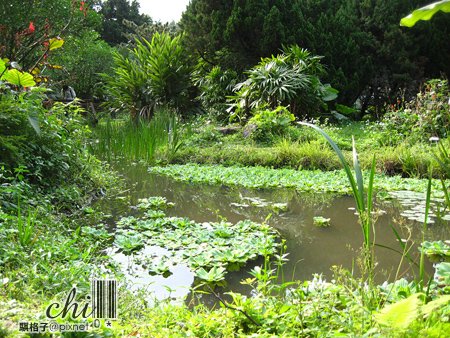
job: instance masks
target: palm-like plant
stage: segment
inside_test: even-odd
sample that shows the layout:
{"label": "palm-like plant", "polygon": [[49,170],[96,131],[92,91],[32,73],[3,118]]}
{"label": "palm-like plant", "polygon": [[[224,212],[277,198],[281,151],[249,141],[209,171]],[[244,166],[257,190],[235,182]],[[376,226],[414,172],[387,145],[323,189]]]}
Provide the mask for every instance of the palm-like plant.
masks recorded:
{"label": "palm-like plant", "polygon": [[165,33],[154,33],[151,42],[144,39],[136,42],[136,48],[128,51],[130,55],[124,56],[115,52],[114,59],[115,64],[113,76],[104,75],[106,82],[106,89],[112,98],[109,103],[109,107],[116,110],[124,111],[128,110],[133,118],[143,115],[147,116],[151,115],[155,107],[167,105],[175,109],[182,107],[187,101],[187,90],[190,85],[190,72],[189,63],[181,43],[182,36],[172,37]]}
{"label": "palm-like plant", "polygon": [[313,111],[318,110],[323,101],[327,101],[336,98],[337,91],[326,85],[322,84],[319,78],[324,72],[323,68],[320,62],[321,57],[311,55],[308,50],[295,46],[285,47],[283,53],[277,56],[262,59],[260,63],[247,72],[247,80],[236,85],[234,89],[236,95],[230,97],[231,104],[229,110],[232,114],[231,117],[239,116],[263,105],[267,105],[273,109],[280,105],[290,105],[293,112],[297,114],[300,110],[307,111]]}

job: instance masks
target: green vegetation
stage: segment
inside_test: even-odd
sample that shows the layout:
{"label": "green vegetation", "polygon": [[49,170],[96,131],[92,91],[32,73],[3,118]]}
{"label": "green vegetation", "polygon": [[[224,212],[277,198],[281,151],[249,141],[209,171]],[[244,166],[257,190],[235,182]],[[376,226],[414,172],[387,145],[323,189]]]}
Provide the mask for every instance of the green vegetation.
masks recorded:
{"label": "green vegetation", "polygon": [[122,157],[128,160],[135,161],[142,160],[148,163],[152,163],[158,160],[170,161],[174,156],[182,143],[180,127],[177,115],[170,111],[166,110],[160,110],[155,115],[153,119],[149,121],[141,120],[135,122],[128,120],[123,121],[111,120],[109,119],[102,123],[96,128],[94,133],[95,139],[91,144],[91,148],[93,152],[110,160]]}
{"label": "green vegetation", "polygon": [[230,69],[242,71],[250,68],[259,62],[260,58],[278,54],[283,45],[297,44],[314,54],[323,56],[322,63],[326,66],[328,75],[323,80],[339,90],[338,102],[350,106],[359,98],[362,108],[359,118],[373,106],[370,113],[378,116],[384,109],[385,103],[396,104],[398,99],[407,101],[416,93],[422,77],[427,79],[440,76],[441,71],[448,77],[450,72],[447,60],[450,53],[448,41],[449,30],[448,14],[439,12],[428,22],[421,21],[412,29],[399,27],[400,19],[428,2],[416,0],[407,2],[400,0],[385,2],[356,2],[349,0],[329,1],[283,1],[279,0],[266,2],[252,0],[235,3],[212,2],[207,0],[192,0],[186,10],[179,24],[186,34],[189,51],[199,53],[207,60],[221,66],[223,70]]}
{"label": "green vegetation", "polygon": [[[343,170],[339,171],[325,172],[318,170],[313,171],[309,170],[298,171],[291,169],[272,169],[260,167],[226,167],[218,165],[203,165],[190,164],[186,165],[172,165],[160,167],[153,167],[149,168],[150,172],[167,175],[177,180],[200,184],[202,183],[211,184],[217,184],[229,186],[239,186],[249,188],[293,188],[299,191],[330,192],[345,194],[351,194],[351,187],[349,186],[346,174]],[[374,189],[378,191],[395,191],[399,190],[422,191],[426,190],[427,184],[427,180],[410,178],[406,179],[398,176],[393,177],[381,175],[375,175],[374,184]],[[440,182],[436,180],[432,182],[435,189],[433,192],[435,196],[443,196],[440,190]],[[369,178],[367,174],[364,174],[365,178]]]}
{"label": "green vegetation", "polygon": [[162,106],[168,106],[174,109],[180,109],[186,106],[187,92],[190,85],[188,58],[181,43],[181,36],[172,37],[166,33],[155,33],[150,42],[146,40],[136,40],[136,48],[128,50],[127,56],[115,51],[114,56],[114,66],[112,75],[105,75],[105,90],[112,99],[108,102],[108,106],[115,112],[129,111],[131,119],[138,119],[139,117],[148,118],[152,117],[155,109]]}
{"label": "green vegetation", "polygon": [[434,262],[445,261],[450,261],[450,246],[442,241],[428,242],[430,241],[424,241],[422,244],[421,249],[424,253],[430,260]]}
{"label": "green vegetation", "polygon": [[[119,319],[109,328],[106,321],[88,333],[55,333],[60,336],[113,337],[133,336],[176,337],[320,337],[343,336],[384,337],[444,337],[450,330],[450,246],[447,238],[429,238],[431,227],[448,235],[450,204],[450,129],[448,15],[449,1],[440,1],[414,11],[400,22],[414,29],[399,28],[400,19],[415,8],[425,5],[422,1],[237,1],[190,0],[179,25],[154,22],[148,15],[140,14],[138,1],[118,0],[92,1],[52,0],[35,2],[3,1],[0,5],[0,257],[0,337],[27,336],[18,322],[47,322],[46,308],[64,299],[74,286],[78,292],[77,302],[89,294],[91,278],[119,280]],[[318,274],[306,281],[290,280],[284,268],[289,256],[288,239],[266,223],[274,212],[280,223],[291,210],[288,201],[247,196],[250,188],[312,192],[318,200],[326,201],[331,193],[353,195],[360,227],[361,249],[352,251],[352,272],[334,265],[329,283]],[[128,167],[140,162],[150,166],[148,171],[187,183],[237,187],[231,204],[239,218],[229,222],[220,216],[220,210],[206,210],[217,220],[189,218],[163,196],[148,197],[124,195],[123,182],[107,163]],[[383,247],[400,254],[400,264],[391,281],[376,285],[377,265],[375,231],[378,214],[374,207],[375,199],[396,199],[403,207],[399,224],[393,219],[392,238],[398,247]],[[194,281],[186,303],[156,298],[132,278],[170,278],[176,265],[186,268]],[[249,273],[240,281],[249,293],[237,293],[231,272],[239,270]],[[60,96],[61,86],[72,85],[80,98],[70,102]],[[125,206],[107,214],[100,208],[113,196]],[[403,262],[419,271],[412,280],[402,279],[400,271]],[[318,228],[330,226],[330,218],[305,214]],[[147,184],[142,177],[125,177],[131,188]],[[246,219],[253,209],[264,215],[262,224]],[[181,198],[188,206],[197,205],[195,193]],[[329,236],[340,229],[334,225],[328,229],[312,229]],[[419,230],[420,243],[412,243],[407,234]],[[81,318],[56,318],[57,323],[76,323]],[[426,259],[435,263],[431,275],[427,276]],[[123,257],[132,265],[125,271],[118,258]],[[149,248],[161,248],[162,254],[147,254]],[[421,255],[415,263],[412,250]],[[95,114],[87,118],[86,107]],[[39,336],[54,336],[48,330]],[[305,237],[301,229],[294,235]]]}
{"label": "green vegetation", "polygon": [[400,24],[403,26],[411,27],[415,25],[419,20],[430,20],[437,12],[441,11],[449,13],[450,11],[450,4],[448,0],[444,0],[442,1],[434,2],[427,6],[418,9],[414,11],[406,17],[402,18]]}
{"label": "green vegetation", "polygon": [[[376,170],[381,173],[411,177],[427,177],[431,167],[436,178],[446,174],[444,167],[439,164],[440,160],[435,156],[436,144],[440,143],[439,149],[446,149],[449,145],[448,137],[450,122],[448,98],[449,92],[447,80],[431,80],[424,85],[421,92],[403,108],[390,110],[380,121],[353,122],[347,121],[337,123],[313,121],[327,132],[340,148],[348,161],[352,160],[352,136],[358,145],[360,166],[364,169],[370,169],[374,154],[376,159]],[[262,166],[274,168],[317,169],[328,171],[340,169],[341,165],[325,140],[313,132],[292,124],[293,117],[288,108],[280,106],[273,110],[264,106],[254,111],[244,127],[234,126],[233,133],[224,135],[213,122],[205,128],[205,119],[196,120],[190,128],[195,132],[186,134],[186,140],[173,159],[174,163],[192,163],[252,166]],[[449,158],[443,153],[442,159]]]}
{"label": "green vegetation", "polygon": [[218,283],[222,281],[227,270],[233,271],[238,270],[250,260],[255,259],[258,255],[269,256],[275,254],[278,247],[276,232],[270,226],[258,224],[250,221],[243,221],[233,224],[223,221],[218,223],[214,222],[204,222],[200,224],[185,218],[175,217],[168,217],[160,210],[168,205],[163,198],[157,197],[140,200],[137,208],[146,211],[142,219],[131,216],[120,219],[117,223],[118,228],[114,245],[127,255],[142,249],[144,245],[162,247],[169,251],[159,259],[165,264],[165,268],[155,262],[153,257],[149,257],[142,262],[151,273],[159,274],[168,271],[170,266],[178,264],[186,264],[198,279],[211,283]]}
{"label": "green vegetation", "polygon": [[230,98],[232,104],[228,111],[232,111],[230,120],[238,117],[241,121],[249,112],[265,106],[273,109],[281,105],[289,106],[295,115],[305,115],[317,112],[325,101],[331,101],[337,97],[337,91],[329,85],[323,85],[318,77],[324,74],[324,69],[320,62],[320,57],[314,55],[296,45],[283,48],[283,54],[262,59],[259,63],[247,72],[247,79],[243,82],[237,84],[234,89],[235,95]]}
{"label": "green vegetation", "polygon": [[313,218],[314,225],[320,227],[329,227],[331,219],[330,218],[326,218],[321,216],[317,216]]}

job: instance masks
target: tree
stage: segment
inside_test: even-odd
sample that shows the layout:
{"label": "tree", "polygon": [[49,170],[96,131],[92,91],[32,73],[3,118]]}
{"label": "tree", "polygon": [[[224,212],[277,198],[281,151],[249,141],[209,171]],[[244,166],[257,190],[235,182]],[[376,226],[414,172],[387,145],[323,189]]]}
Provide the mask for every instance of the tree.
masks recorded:
{"label": "tree", "polygon": [[132,0],[131,3],[127,0],[108,0],[100,3],[100,12],[103,16],[103,21],[101,33],[102,38],[111,45],[115,45],[128,42],[128,41],[125,35],[133,32],[124,22],[124,20],[130,21],[138,25],[149,24],[152,22],[150,17],[144,14],[139,14],[139,4],[137,0]]}
{"label": "tree", "polygon": [[215,65],[220,65],[222,69],[232,68],[241,73],[258,62],[261,57],[269,57],[278,53],[282,45],[297,44],[315,54],[324,56],[323,61],[327,68],[327,75],[324,79],[340,91],[339,101],[351,106],[359,97],[363,102],[364,108],[374,104],[380,111],[388,101],[396,101],[400,93],[398,88],[407,89],[406,96],[413,97],[420,82],[426,78],[439,76],[441,72],[450,76],[450,65],[447,60],[450,53],[450,45],[447,41],[450,31],[450,23],[443,13],[436,14],[436,18],[429,22],[421,22],[414,31],[404,29],[398,26],[398,20],[414,8],[424,4],[423,0],[402,1],[342,0],[332,1],[324,0],[306,1],[266,0],[262,1],[252,0],[220,1],[192,0],[184,13],[180,24],[186,35],[189,50]]}
{"label": "tree", "polygon": [[0,37],[0,55],[18,63],[21,68],[30,70],[36,66],[39,61],[47,61],[48,52],[52,49],[50,45],[50,39],[55,38],[63,38],[67,34],[76,34],[83,31],[88,27],[95,28],[99,21],[99,15],[94,11],[88,10],[89,6],[88,2],[75,0],[57,0],[39,1],[23,0],[19,1],[15,0],[4,0],[0,2]]}
{"label": "tree", "polygon": [[110,73],[113,65],[113,48],[104,41],[99,38],[99,34],[94,31],[87,31],[78,36],[69,36],[66,41],[63,48],[55,52],[53,59],[54,66],[49,75],[55,83],[64,84],[70,84],[75,90],[78,97],[85,98],[91,98],[97,94],[100,89],[102,80],[99,73]]}

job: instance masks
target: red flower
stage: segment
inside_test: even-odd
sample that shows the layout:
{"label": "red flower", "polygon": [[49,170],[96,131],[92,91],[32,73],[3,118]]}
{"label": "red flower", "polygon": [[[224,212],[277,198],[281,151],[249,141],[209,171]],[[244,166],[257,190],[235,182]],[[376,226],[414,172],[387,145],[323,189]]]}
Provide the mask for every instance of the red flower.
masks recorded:
{"label": "red flower", "polygon": [[35,29],[35,27],[32,21],[30,21],[28,29],[29,34],[30,33],[34,33]]}
{"label": "red flower", "polygon": [[80,7],[79,10],[82,11],[84,16],[88,15],[87,14],[88,7],[86,7],[86,3],[85,1],[81,1],[80,3]]}

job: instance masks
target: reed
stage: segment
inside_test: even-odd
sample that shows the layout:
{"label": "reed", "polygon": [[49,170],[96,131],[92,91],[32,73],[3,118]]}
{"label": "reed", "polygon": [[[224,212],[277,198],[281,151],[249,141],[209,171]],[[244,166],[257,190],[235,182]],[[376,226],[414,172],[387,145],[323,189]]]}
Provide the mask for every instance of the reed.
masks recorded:
{"label": "reed", "polygon": [[170,160],[182,144],[181,129],[176,114],[163,110],[156,113],[154,117],[149,121],[141,119],[137,121],[125,120],[114,120],[108,119],[102,123],[94,130],[95,142],[91,143],[91,148],[93,152],[101,157],[106,157],[108,161],[122,159],[133,161],[144,161],[148,163],[153,163],[158,159],[165,159]]}

